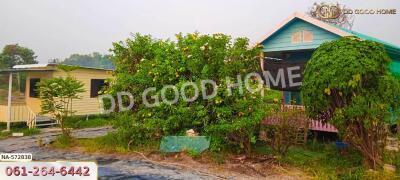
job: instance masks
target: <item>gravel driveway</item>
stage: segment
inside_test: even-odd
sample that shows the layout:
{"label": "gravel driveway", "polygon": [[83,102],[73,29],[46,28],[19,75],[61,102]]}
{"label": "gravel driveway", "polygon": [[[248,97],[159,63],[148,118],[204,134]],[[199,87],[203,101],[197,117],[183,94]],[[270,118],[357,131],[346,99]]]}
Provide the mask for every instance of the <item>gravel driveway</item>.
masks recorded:
{"label": "gravel driveway", "polygon": [[[41,134],[33,136],[21,137],[13,137],[2,140],[0,140],[0,152],[11,153],[23,152],[26,153],[33,153],[33,160],[64,160],[97,161],[99,166],[99,178],[102,179],[214,179],[214,177],[188,170],[184,170],[173,167],[163,166],[132,158],[133,159],[128,159],[125,157],[119,157],[115,155],[93,154],[78,152],[72,152],[61,150],[56,150],[43,147],[39,147],[38,139],[42,139],[42,143],[49,143],[54,140],[56,136],[60,134],[60,130],[45,129]],[[73,131],[73,136],[81,138],[92,138],[106,135],[108,132],[115,131],[110,127],[102,127],[100,128],[91,128],[76,130]]]}

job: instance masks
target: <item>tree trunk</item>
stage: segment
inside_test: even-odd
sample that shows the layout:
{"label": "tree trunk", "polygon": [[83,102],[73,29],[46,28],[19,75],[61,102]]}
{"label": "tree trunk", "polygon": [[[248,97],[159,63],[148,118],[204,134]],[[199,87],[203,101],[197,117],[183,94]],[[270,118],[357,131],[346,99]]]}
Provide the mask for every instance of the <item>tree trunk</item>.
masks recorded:
{"label": "tree trunk", "polygon": [[375,125],[371,125],[371,127],[367,129],[361,124],[356,122],[350,125],[348,130],[349,132],[348,136],[350,141],[355,148],[359,150],[362,154],[364,158],[366,164],[369,168],[376,169],[380,167],[384,164],[382,157],[383,157],[383,150],[385,145],[386,131],[383,123]]}

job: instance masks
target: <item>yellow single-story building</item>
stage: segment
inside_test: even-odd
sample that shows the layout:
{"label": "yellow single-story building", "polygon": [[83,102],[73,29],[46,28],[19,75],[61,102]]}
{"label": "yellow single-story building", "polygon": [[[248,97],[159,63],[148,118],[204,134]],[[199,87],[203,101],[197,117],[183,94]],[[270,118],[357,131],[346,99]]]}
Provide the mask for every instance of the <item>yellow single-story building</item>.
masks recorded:
{"label": "yellow single-story building", "polygon": [[[0,88],[0,122],[7,122],[9,130],[9,124],[16,122],[26,122],[29,127],[52,125],[57,123],[49,117],[38,115],[41,111],[41,102],[36,84],[42,80],[54,77],[67,77],[67,72],[57,68],[57,64],[30,64],[28,65],[17,65],[10,69],[0,70],[0,74],[2,77]],[[85,92],[79,94],[81,99],[76,99],[72,105],[72,110],[75,111],[75,115],[85,115],[102,114],[100,102],[98,99],[99,91],[106,85],[105,80],[111,78],[113,70],[96,68],[80,67],[68,73],[69,75],[84,83]]]}

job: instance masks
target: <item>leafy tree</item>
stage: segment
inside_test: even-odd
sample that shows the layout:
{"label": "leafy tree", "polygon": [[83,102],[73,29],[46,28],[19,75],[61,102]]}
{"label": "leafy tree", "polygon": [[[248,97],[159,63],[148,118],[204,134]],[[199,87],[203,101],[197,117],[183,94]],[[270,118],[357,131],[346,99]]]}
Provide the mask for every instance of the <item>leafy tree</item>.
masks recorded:
{"label": "leafy tree", "polygon": [[372,168],[376,168],[383,164],[382,155],[387,131],[385,125],[395,112],[390,109],[398,109],[400,102],[399,103],[400,88],[399,81],[394,78],[390,72],[388,67],[391,60],[385,51],[383,45],[370,41],[365,41],[352,37],[348,37],[322,44],[314,53],[311,59],[307,64],[305,69],[302,90],[302,94],[305,106],[307,111],[311,117],[318,118],[329,122],[335,125],[349,142],[362,153],[367,165]]}
{"label": "leafy tree", "polygon": [[[110,69],[114,69],[114,65],[113,65],[109,55],[103,55],[97,52],[93,52],[95,53],[84,55],[76,54],[72,54],[71,56],[67,58],[62,62],[60,63],[68,65],[73,65],[85,67],[100,68]],[[58,60],[53,60],[56,61]]]}
{"label": "leafy tree", "polygon": [[[74,112],[72,108],[72,104],[74,99],[80,99],[79,93],[86,92],[83,88],[84,84],[76,79],[69,75],[66,77],[55,77],[50,79],[46,79],[42,81],[38,84],[39,88],[40,95],[41,101],[41,113],[50,115],[54,118],[60,123],[63,135],[68,136],[70,135],[70,131],[65,128],[64,121],[67,117],[71,116]],[[69,68],[68,70],[74,70]]]}
{"label": "leafy tree", "polygon": [[10,45],[6,45],[3,49],[2,53],[0,55],[0,68],[10,68],[14,66],[14,65],[27,64],[36,64],[39,62],[35,60],[37,56],[35,56],[33,50],[30,49],[25,47],[22,47],[17,44],[12,44]]}
{"label": "leafy tree", "polygon": [[[187,129],[193,129],[201,134],[211,136],[212,150],[218,150],[227,146],[236,147],[240,151],[251,152],[251,146],[256,140],[259,127],[259,123],[274,106],[265,103],[272,102],[274,97],[280,96],[277,92],[263,88],[265,97],[259,93],[250,93],[244,89],[244,93],[239,93],[239,88],[233,88],[231,97],[228,94],[226,76],[230,77],[232,83],[237,82],[236,76],[242,74],[242,80],[247,73],[259,70],[259,63],[260,47],[250,47],[248,39],[240,38],[233,40],[228,36],[222,34],[204,35],[195,33],[184,35],[180,34],[176,35],[176,41],[152,39],[151,36],[137,34],[123,42],[114,43],[112,51],[116,67],[115,74],[116,78],[106,93],[115,94],[122,91],[130,92],[134,95],[135,103],[130,115],[123,114],[116,123],[118,139],[122,144],[141,144],[153,140],[159,140],[162,136],[183,134]],[[160,105],[150,108],[146,107],[142,100],[143,91],[151,86],[157,89],[148,95],[149,97],[155,95],[160,96],[163,85],[175,85],[179,90],[187,82],[191,82],[201,88],[201,80],[214,80],[218,86],[215,97],[210,99],[202,99],[201,94],[194,102],[186,102],[180,98],[176,104],[170,105],[160,100]],[[194,97],[194,88],[187,88],[184,92],[187,97]],[[207,86],[198,90],[204,89],[209,96],[213,91],[212,87]],[[173,99],[173,92],[167,91],[167,96],[169,100]],[[257,80],[251,86],[257,86]]]}

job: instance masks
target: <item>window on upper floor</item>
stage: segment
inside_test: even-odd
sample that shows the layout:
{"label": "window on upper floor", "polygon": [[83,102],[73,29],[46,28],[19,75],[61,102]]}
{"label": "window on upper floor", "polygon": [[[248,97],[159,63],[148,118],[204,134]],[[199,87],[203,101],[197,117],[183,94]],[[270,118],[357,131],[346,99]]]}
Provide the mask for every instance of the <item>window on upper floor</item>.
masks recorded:
{"label": "window on upper floor", "polygon": [[304,30],[302,31],[303,33],[303,42],[312,42],[313,40],[313,33],[310,31]]}
{"label": "window on upper floor", "polygon": [[292,39],[292,43],[294,44],[301,43],[302,39],[302,35],[301,31],[297,31],[299,32],[295,32],[292,34],[292,38],[290,39]]}
{"label": "window on upper floor", "polygon": [[311,42],[313,41],[313,33],[311,31],[303,30],[301,31],[293,32],[292,35],[291,40],[292,44],[296,44],[300,43]]}

